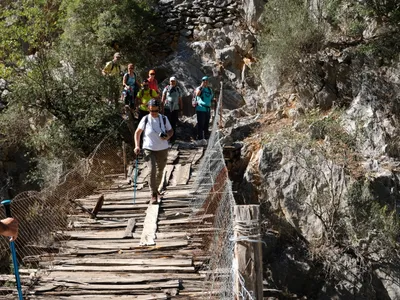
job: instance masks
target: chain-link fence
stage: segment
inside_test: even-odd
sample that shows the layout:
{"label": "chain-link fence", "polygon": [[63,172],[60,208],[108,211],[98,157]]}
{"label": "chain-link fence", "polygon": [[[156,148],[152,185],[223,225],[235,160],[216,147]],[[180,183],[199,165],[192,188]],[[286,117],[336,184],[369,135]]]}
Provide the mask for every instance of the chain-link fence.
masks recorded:
{"label": "chain-link fence", "polygon": [[[13,217],[17,218],[20,222],[19,236],[15,243],[20,264],[29,267],[35,267],[40,258],[39,256],[44,254],[48,255],[57,250],[54,243],[63,236],[62,232],[68,228],[68,217],[76,207],[90,215],[90,211],[84,208],[77,199],[82,198],[93,193],[94,190],[109,188],[112,183],[109,174],[124,174],[124,152],[113,137],[109,136],[102,140],[88,157],[77,160],[74,167],[64,172],[59,169],[60,176],[54,180],[55,184],[40,191],[30,191],[22,192],[12,199],[11,208]],[[2,257],[3,273],[5,273],[9,264],[9,241],[3,237],[0,242]],[[0,209],[0,218],[5,218],[5,211]]]}
{"label": "chain-link fence", "polygon": [[[238,290],[243,294],[237,296],[234,288],[236,272],[236,267],[234,263],[234,218],[233,211],[235,203],[232,188],[232,184],[229,178],[227,169],[223,153],[223,145],[221,145],[221,134],[220,129],[222,121],[222,114],[216,113],[213,123],[212,132],[208,142],[208,146],[198,168],[195,184],[195,190],[191,204],[194,214],[213,215],[211,220],[214,233],[206,238],[204,242],[210,256],[210,261],[203,267],[206,274],[205,282],[203,291],[207,299],[236,299],[254,299],[245,291],[243,291],[243,287]],[[220,112],[223,97],[221,85],[221,89],[216,112]]]}

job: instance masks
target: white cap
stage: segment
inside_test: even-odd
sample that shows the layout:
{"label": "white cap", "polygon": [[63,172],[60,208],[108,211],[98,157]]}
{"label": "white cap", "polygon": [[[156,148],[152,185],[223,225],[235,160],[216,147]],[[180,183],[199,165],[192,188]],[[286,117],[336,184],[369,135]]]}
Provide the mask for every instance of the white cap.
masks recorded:
{"label": "white cap", "polygon": [[172,76],[174,77],[170,77],[170,81],[176,81],[176,77]]}

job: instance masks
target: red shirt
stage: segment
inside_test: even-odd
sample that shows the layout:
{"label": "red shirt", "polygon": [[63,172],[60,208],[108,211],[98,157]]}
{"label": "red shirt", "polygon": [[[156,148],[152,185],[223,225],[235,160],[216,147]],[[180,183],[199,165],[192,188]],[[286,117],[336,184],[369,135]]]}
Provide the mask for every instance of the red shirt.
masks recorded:
{"label": "red shirt", "polygon": [[149,81],[149,88],[153,89],[154,90],[158,93],[159,93],[158,84],[157,80],[155,78],[153,79],[151,75],[148,79]]}

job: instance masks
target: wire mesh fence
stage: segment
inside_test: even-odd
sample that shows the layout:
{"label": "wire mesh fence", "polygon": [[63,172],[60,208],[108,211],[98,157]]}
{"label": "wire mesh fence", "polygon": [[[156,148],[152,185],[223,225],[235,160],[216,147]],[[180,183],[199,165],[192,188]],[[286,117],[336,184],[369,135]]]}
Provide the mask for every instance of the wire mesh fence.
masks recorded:
{"label": "wire mesh fence", "polygon": [[[69,216],[76,208],[85,209],[79,203],[79,199],[91,194],[95,190],[108,188],[112,182],[109,174],[123,174],[124,168],[123,150],[117,144],[114,138],[110,135],[103,139],[96,147],[88,157],[77,159],[74,167],[64,172],[59,170],[60,176],[54,180],[57,184],[49,185],[40,191],[25,191],[15,196],[11,204],[12,215],[20,221],[19,236],[15,243],[20,263],[27,267],[36,267],[41,255],[49,255],[58,249],[54,245],[63,236],[62,232],[68,229]],[[1,260],[3,264],[3,273],[9,264],[9,243],[7,239],[0,239]],[[0,210],[0,218],[5,218],[4,210]]]}
{"label": "wire mesh fence", "polygon": [[[254,299],[244,290],[243,286],[239,287],[240,295],[235,291],[236,271],[234,256],[234,218],[233,211],[235,203],[232,188],[232,184],[229,178],[227,169],[223,153],[223,146],[221,143],[221,131],[222,115],[217,112],[212,125],[212,133],[209,139],[207,148],[198,169],[191,206],[195,214],[213,215],[212,222],[214,230],[214,234],[208,237],[205,243],[208,247],[208,251],[210,255],[210,261],[203,267],[206,274],[203,291],[207,299]],[[220,106],[222,103],[222,86],[216,111],[220,113]]]}

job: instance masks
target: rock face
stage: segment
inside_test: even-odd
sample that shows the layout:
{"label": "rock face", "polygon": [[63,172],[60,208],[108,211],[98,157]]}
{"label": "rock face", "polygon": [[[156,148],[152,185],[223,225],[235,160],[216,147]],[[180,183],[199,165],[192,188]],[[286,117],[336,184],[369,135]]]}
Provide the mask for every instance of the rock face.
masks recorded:
{"label": "rock face", "polygon": [[[192,1],[172,1],[159,1],[156,10],[164,21],[167,30],[175,38],[175,53],[169,57],[159,66],[166,75],[161,81],[168,78],[168,75],[173,74],[178,78],[180,85],[186,95],[184,103],[190,103],[190,98],[193,91],[200,84],[201,78],[205,75],[209,76],[211,85],[218,95],[222,81],[225,89],[223,108],[235,109],[247,103],[241,90],[245,86],[254,90],[258,88],[246,77],[249,77],[248,71],[256,42],[253,32],[263,9],[263,1],[255,0],[248,0],[244,1],[236,0]],[[184,107],[185,115],[189,115],[194,112],[190,107]],[[164,81],[162,85],[168,83]]]}
{"label": "rock face", "polygon": [[[265,143],[256,151],[251,151],[244,145],[245,160],[248,166],[242,173],[241,198],[248,196],[247,203],[260,202],[264,212],[266,246],[264,250],[265,276],[269,287],[280,297],[279,290],[288,290],[299,298],[303,296],[312,299],[352,298],[367,299],[398,299],[400,279],[395,270],[398,259],[391,255],[384,232],[353,220],[357,211],[379,219],[373,210],[364,210],[373,203],[391,210],[400,207],[400,144],[399,140],[400,114],[400,65],[396,63],[382,64],[382,58],[374,59],[359,52],[355,42],[334,44],[303,58],[304,66],[309,66],[312,73],[304,74],[293,86],[274,75],[273,66],[262,71],[263,86],[257,86],[249,71],[252,66],[259,17],[264,3],[260,1],[244,1],[167,2],[176,9],[176,15],[168,15],[178,35],[177,54],[162,65],[165,70],[174,70],[187,93],[191,93],[203,74],[210,76],[213,87],[218,90],[220,80],[224,83],[224,108],[230,108],[224,115],[225,134],[224,143],[228,145],[258,134],[258,140],[263,139],[262,122],[256,114],[261,111],[273,111],[275,120],[289,119],[291,130],[301,131],[318,145],[326,147],[327,152],[321,153],[310,147],[295,147],[288,151],[291,139],[282,148],[275,142]],[[343,161],[332,158],[329,151],[336,148],[329,132],[316,121],[310,125],[300,120],[304,112],[316,108],[328,112],[340,108],[341,112],[336,120],[341,131],[351,137],[347,145],[353,149],[356,159],[353,165],[344,165]],[[372,20],[362,33],[364,39],[374,39],[388,32]],[[366,183],[369,197],[354,197],[354,188],[361,182]],[[280,127],[271,129],[270,135],[279,134]],[[310,1],[310,6],[316,10],[319,1]],[[333,231],[342,237],[340,241],[333,239]],[[351,156],[342,156],[344,161]]]}

